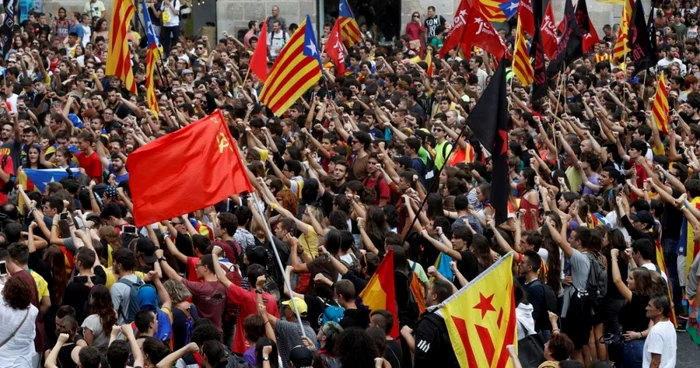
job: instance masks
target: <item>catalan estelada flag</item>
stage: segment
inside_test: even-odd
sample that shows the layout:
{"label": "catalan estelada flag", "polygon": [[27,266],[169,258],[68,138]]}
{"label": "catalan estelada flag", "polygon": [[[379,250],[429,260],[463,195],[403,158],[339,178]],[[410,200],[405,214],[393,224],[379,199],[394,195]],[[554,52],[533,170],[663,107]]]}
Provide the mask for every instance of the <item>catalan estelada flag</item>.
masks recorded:
{"label": "catalan estelada flag", "polygon": [[509,344],[517,346],[517,330],[512,270],[513,256],[512,252],[502,258],[455,294],[443,302],[440,310],[443,314],[455,354],[461,367],[476,368],[509,368],[514,367],[506,348]]}
{"label": "catalan estelada flag", "polygon": [[634,0],[625,0],[624,5],[623,11],[617,37],[617,41],[613,49],[613,59],[619,62],[622,58],[624,63],[624,57],[630,50],[628,42],[628,34],[630,26],[632,13],[634,6]]}
{"label": "catalan estelada flag", "polygon": [[527,87],[534,82],[534,69],[529,56],[525,34],[522,25],[522,21],[519,19],[517,27],[516,36],[513,58],[513,71],[524,87]]}
{"label": "catalan estelada flag", "polygon": [[668,133],[669,108],[668,95],[668,90],[666,84],[664,72],[661,72],[657,84],[657,86],[652,105],[652,117],[660,131],[667,135]]}
{"label": "catalan estelada flag", "polygon": [[275,61],[260,94],[260,101],[268,107],[275,115],[280,116],[322,77],[322,64],[320,58],[320,50],[317,44],[310,17],[307,15],[305,19],[287,42]]}
{"label": "catalan estelada flag", "polygon": [[347,45],[351,46],[360,41],[362,38],[358,24],[349,5],[346,0],[339,0],[339,15],[337,21],[339,21],[341,25],[341,31],[343,39],[347,44]]}
{"label": "catalan estelada flag", "polygon": [[471,2],[473,7],[479,6],[481,10],[481,14],[490,22],[505,22],[509,19],[508,15],[513,16],[518,5],[517,2],[510,0],[479,0]]}
{"label": "catalan estelada flag", "polygon": [[399,333],[398,313],[396,301],[394,274],[394,257],[393,250],[389,249],[380,263],[376,271],[364,289],[359,295],[363,304],[367,306],[370,310],[387,310],[393,315],[395,322],[389,335],[394,338],[398,337]]}
{"label": "catalan estelada flag", "polygon": [[115,76],[124,82],[127,90],[134,94],[137,94],[137,86],[134,78],[131,61],[129,46],[127,39],[130,24],[136,10],[134,2],[130,0],[114,0],[112,19],[110,23],[111,27],[109,34],[109,46],[107,55],[106,70],[106,76]]}
{"label": "catalan estelada flag", "polygon": [[157,98],[155,92],[155,70],[157,62],[160,58],[162,53],[162,48],[155,29],[151,20],[147,5],[146,0],[142,0],[143,14],[144,22],[146,30],[147,43],[146,64],[146,77],[145,81],[146,91],[146,99],[148,108],[158,117],[159,109]]}

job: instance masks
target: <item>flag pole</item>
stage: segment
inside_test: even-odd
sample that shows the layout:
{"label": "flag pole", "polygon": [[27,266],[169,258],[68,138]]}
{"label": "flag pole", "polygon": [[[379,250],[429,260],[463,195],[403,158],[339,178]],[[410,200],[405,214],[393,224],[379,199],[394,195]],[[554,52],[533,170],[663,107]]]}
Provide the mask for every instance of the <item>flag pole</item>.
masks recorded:
{"label": "flag pole", "polygon": [[[171,94],[172,87],[170,82],[169,84],[165,77],[164,79],[164,74],[160,69],[164,67],[165,63],[162,52],[157,52],[160,60],[160,67],[158,61],[156,61],[155,69],[156,69],[160,78],[161,82],[166,89],[166,93],[168,97],[171,101],[175,101],[174,100]],[[146,36],[146,28],[138,14],[136,14],[135,19],[137,20],[138,24],[144,31]],[[170,40],[167,41],[170,42]],[[147,47],[148,49],[148,44]]]}
{"label": "flag pole", "polygon": [[251,70],[250,65],[249,65],[245,76],[243,81],[242,85],[245,89],[245,85],[249,76]]}
{"label": "flag pole", "polygon": [[[301,333],[303,337],[306,337],[303,324],[302,323],[293,294],[290,283],[286,275],[285,268],[281,261],[280,257],[273,239],[274,239],[270,226],[268,222],[263,220],[264,227],[268,238],[270,242],[278,265],[281,271],[284,280],[285,286],[290,293],[293,310],[297,318],[297,321],[300,327]],[[253,199],[255,203],[255,207],[261,217],[261,218],[265,219],[264,211],[261,211],[262,203],[258,201],[257,195],[253,192],[251,194]],[[295,255],[289,255],[292,256],[297,256]],[[248,280],[251,282],[256,282],[252,281]]]}

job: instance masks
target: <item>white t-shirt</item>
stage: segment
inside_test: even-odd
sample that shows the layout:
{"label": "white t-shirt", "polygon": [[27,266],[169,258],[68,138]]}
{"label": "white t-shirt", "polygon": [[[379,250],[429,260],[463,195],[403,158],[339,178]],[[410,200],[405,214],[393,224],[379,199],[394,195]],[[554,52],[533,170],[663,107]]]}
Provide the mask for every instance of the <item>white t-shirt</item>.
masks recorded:
{"label": "white t-shirt", "polygon": [[[15,331],[17,331],[14,337],[8,341],[5,345],[0,348],[0,356],[4,357],[0,361],[0,368],[26,368],[31,367],[32,358],[35,352],[34,341],[36,335],[35,320],[39,312],[37,308],[30,304],[28,315],[26,310],[16,310],[9,307],[4,301],[0,299],[0,325],[4,327],[0,329],[0,342],[5,340]],[[26,313],[28,316],[24,319]]]}
{"label": "white t-shirt", "polygon": [[90,329],[93,334],[93,341],[91,346],[99,349],[108,346],[109,340],[109,335],[104,332],[103,327],[100,321],[100,316],[97,314],[92,314],[83,321],[83,323],[81,327]]}
{"label": "white t-shirt", "polygon": [[175,27],[179,26],[179,11],[181,6],[180,1],[174,0],[173,6],[174,11],[169,8],[165,6],[165,2],[170,2],[167,0],[165,0],[162,7],[162,11],[168,14],[168,22],[163,22],[163,26],[168,27]]}
{"label": "white t-shirt", "polygon": [[648,336],[646,339],[643,350],[643,367],[649,367],[652,359],[652,353],[657,354],[661,354],[661,359],[660,368],[674,368],[676,365],[676,359],[677,339],[675,327],[673,325],[670,321],[663,321],[657,323],[652,327]]}
{"label": "white t-shirt", "polygon": [[81,39],[81,43],[84,49],[87,45],[87,44],[91,42],[91,35],[92,31],[90,27],[81,24],[81,25],[83,28],[84,33],[83,34],[83,38]]}
{"label": "white t-shirt", "polygon": [[[648,263],[641,266],[651,271],[656,272],[660,269],[655,268],[657,267],[652,263]],[[668,279],[665,273],[664,272],[660,272],[660,274],[665,282],[668,283]]]}

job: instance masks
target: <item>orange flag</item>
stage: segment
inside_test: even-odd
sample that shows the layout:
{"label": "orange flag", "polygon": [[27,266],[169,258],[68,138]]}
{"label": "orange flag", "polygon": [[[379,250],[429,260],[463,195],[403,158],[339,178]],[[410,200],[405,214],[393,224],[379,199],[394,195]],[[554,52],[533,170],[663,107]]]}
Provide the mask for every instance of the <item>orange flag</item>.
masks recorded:
{"label": "orange flag", "polygon": [[363,304],[367,306],[370,310],[388,310],[394,317],[395,322],[390,333],[391,337],[395,338],[399,336],[399,323],[397,306],[395,292],[394,269],[394,257],[393,250],[389,249],[384,258],[379,265],[376,271],[364,289],[360,294]]}
{"label": "orange flag", "polygon": [[216,110],[214,113],[173,133],[168,134],[138,149],[130,155],[127,165],[130,176],[130,187],[132,194],[135,226],[143,226],[191,212],[215,204],[231,195],[253,191],[243,164],[224,118],[220,110]]}
{"label": "orange flag", "polygon": [[256,47],[250,61],[249,70],[255,74],[261,82],[266,82],[268,70],[267,65],[267,54],[268,50],[267,43],[267,17],[262,25]]}
{"label": "orange flag", "polygon": [[511,368],[513,364],[506,347],[510,345],[517,345],[517,331],[512,271],[513,253],[510,252],[451,297],[443,302],[441,308],[455,354],[461,367],[476,368]]}

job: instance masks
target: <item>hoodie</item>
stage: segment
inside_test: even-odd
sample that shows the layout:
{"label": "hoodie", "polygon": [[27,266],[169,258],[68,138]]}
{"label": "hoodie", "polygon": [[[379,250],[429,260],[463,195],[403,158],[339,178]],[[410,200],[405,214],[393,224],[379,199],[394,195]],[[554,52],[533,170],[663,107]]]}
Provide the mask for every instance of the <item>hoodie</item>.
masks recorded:
{"label": "hoodie", "polygon": [[534,309],[531,304],[527,304],[519,303],[516,309],[516,317],[518,324],[518,341],[528,336],[536,333],[535,328],[535,323],[532,314]]}

